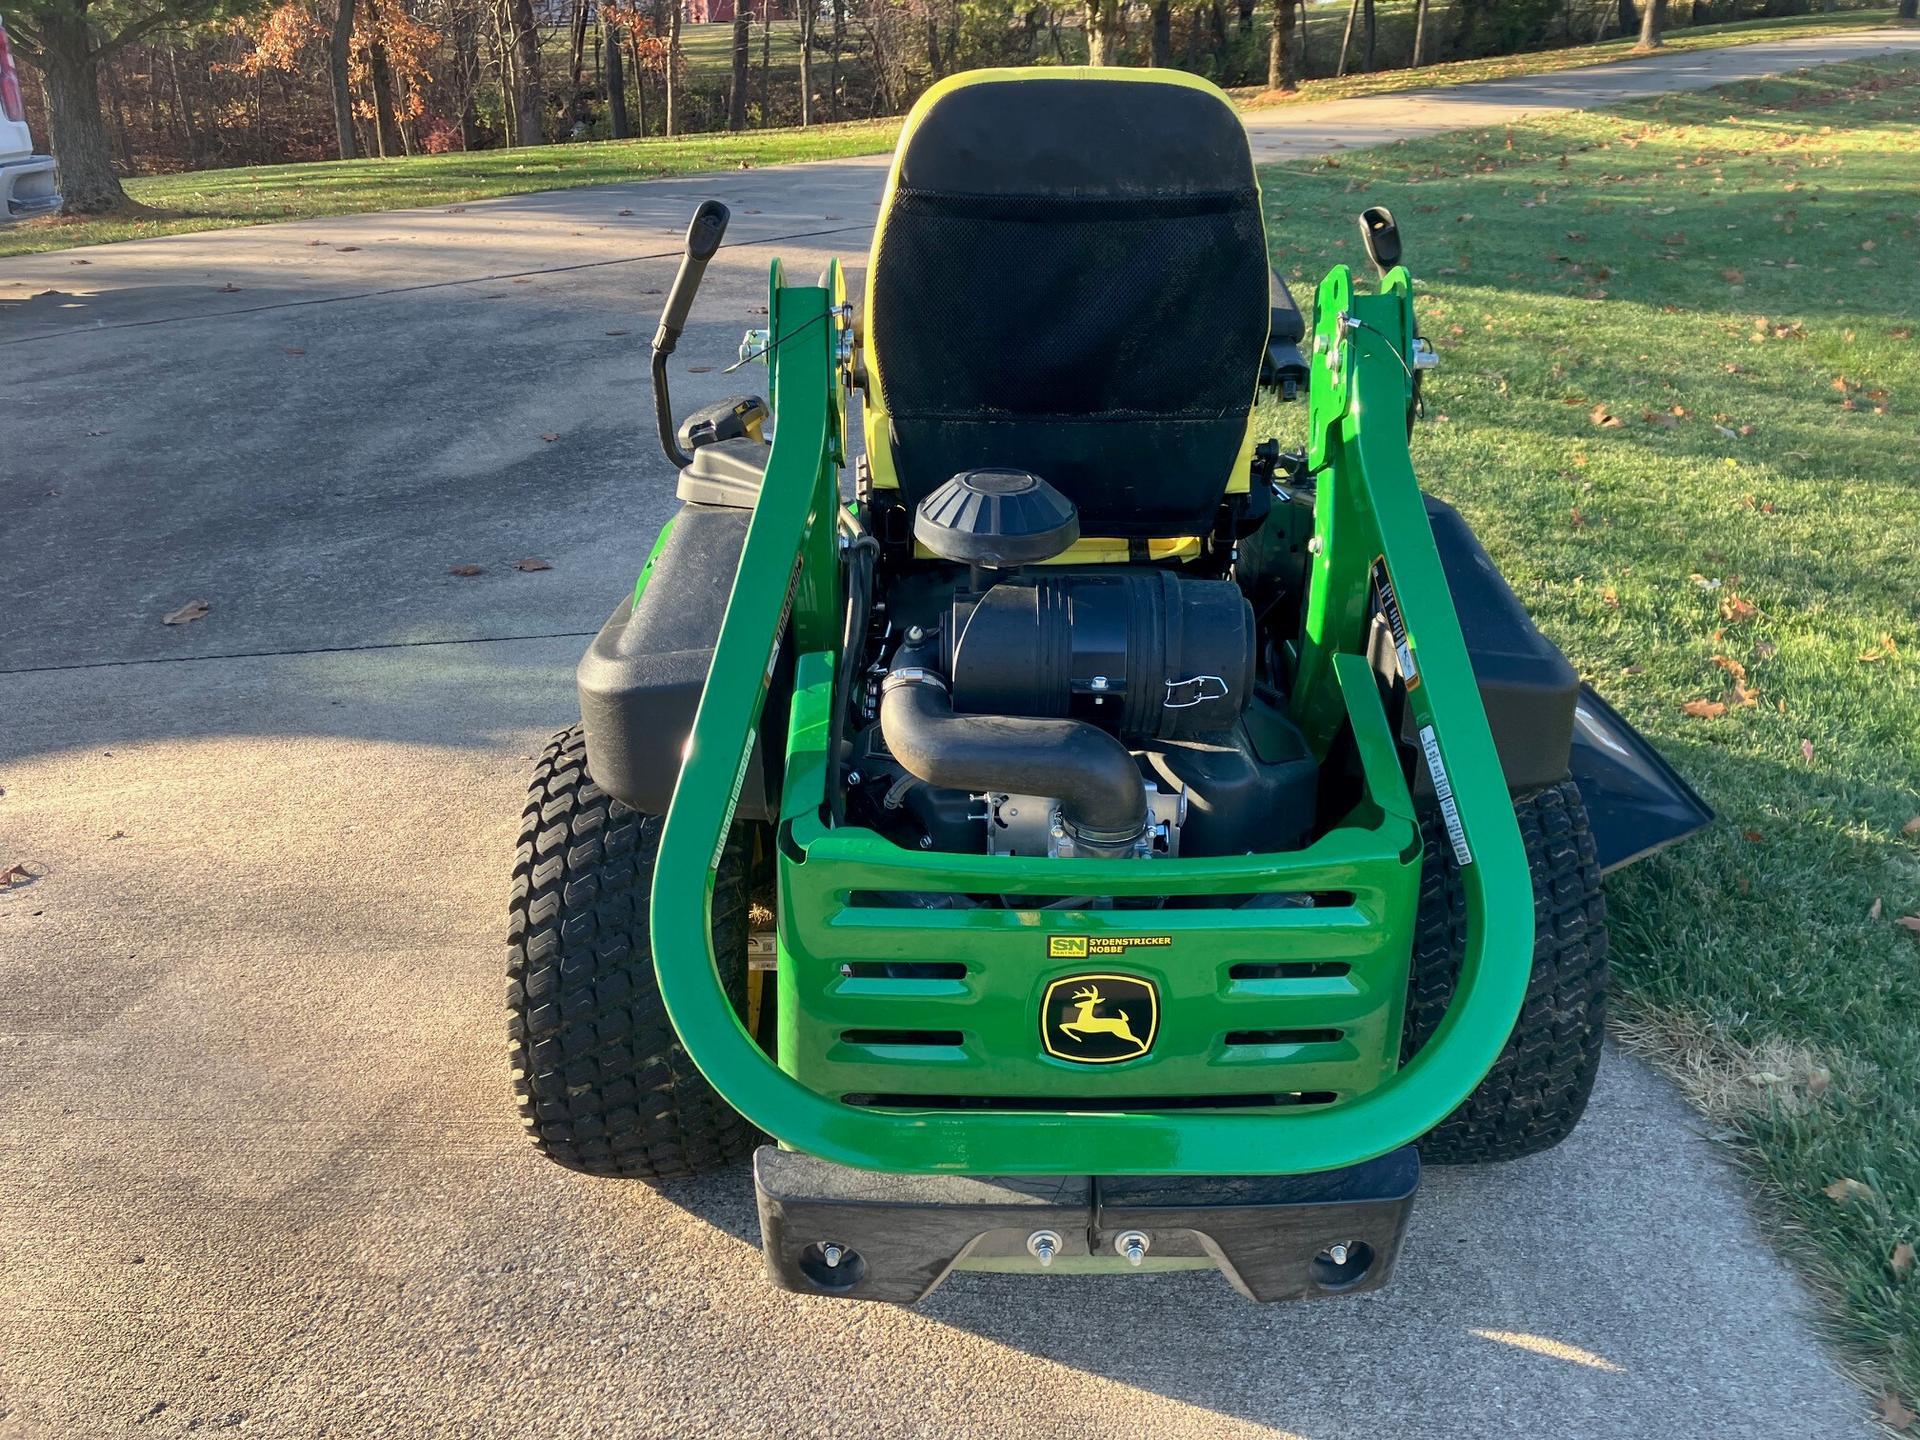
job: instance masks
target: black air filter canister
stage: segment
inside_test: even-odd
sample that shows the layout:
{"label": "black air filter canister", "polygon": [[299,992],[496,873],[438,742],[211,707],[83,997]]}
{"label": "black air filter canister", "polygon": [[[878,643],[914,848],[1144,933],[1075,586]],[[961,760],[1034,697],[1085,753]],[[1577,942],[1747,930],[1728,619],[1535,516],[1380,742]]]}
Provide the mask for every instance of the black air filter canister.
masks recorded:
{"label": "black air filter canister", "polygon": [[981,595],[955,597],[946,633],[947,661],[956,712],[1076,718],[1130,739],[1174,739],[1231,728],[1251,697],[1255,661],[1254,616],[1240,589],[1231,582],[1184,578],[1166,571],[1126,570],[1003,581]]}

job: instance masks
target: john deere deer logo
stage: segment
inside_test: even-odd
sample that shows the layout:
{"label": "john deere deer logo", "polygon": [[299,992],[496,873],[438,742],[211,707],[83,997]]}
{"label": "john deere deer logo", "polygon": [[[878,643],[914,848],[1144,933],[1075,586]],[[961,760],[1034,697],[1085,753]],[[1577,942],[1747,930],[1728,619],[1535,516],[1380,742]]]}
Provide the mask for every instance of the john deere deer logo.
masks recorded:
{"label": "john deere deer logo", "polygon": [[1060,1059],[1091,1064],[1113,1063],[1137,1058],[1149,1052],[1157,1030],[1157,993],[1151,982],[1132,976],[1101,974],[1068,976],[1048,985],[1041,1013],[1042,1042],[1048,1054]]}

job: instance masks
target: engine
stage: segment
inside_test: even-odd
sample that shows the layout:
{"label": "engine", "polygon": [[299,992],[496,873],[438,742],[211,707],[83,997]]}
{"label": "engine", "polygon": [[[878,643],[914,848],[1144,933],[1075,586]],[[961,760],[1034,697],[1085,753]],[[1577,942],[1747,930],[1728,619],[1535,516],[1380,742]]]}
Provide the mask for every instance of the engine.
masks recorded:
{"label": "engine", "polygon": [[1295,846],[1315,818],[1315,765],[1278,699],[1259,685],[1259,638],[1253,609],[1234,580],[1195,577],[1143,566],[1065,568],[1040,566],[1078,538],[1072,507],[1043,481],[1021,472],[966,471],[926,499],[916,518],[916,539],[957,568],[905,577],[890,590],[888,624],[873,655],[865,720],[852,734],[846,780],[861,821],[923,849],[1034,856],[1116,858],[1261,852]]}

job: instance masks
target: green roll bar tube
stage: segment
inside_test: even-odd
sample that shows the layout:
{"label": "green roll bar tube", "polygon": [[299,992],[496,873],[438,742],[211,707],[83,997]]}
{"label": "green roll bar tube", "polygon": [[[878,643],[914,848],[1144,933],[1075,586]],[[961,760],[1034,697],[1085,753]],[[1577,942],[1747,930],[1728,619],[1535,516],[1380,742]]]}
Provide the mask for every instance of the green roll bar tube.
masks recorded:
{"label": "green roll bar tube", "polygon": [[[876,1170],[923,1173],[1237,1175],[1305,1173],[1354,1165],[1418,1139],[1460,1104],[1489,1071],[1509,1037],[1526,993],[1533,951],[1533,892],[1524,848],[1407,450],[1414,328],[1410,280],[1396,266],[1373,295],[1355,295],[1346,267],[1331,270],[1317,292],[1310,400],[1310,461],[1318,482],[1310,592],[1293,690],[1297,721],[1321,755],[1349,725],[1362,752],[1378,835],[1400,842],[1400,865],[1420,864],[1418,835],[1373,676],[1362,658],[1378,566],[1385,566],[1406,624],[1399,646],[1409,705],[1463,882],[1469,940],[1453,1002],[1438,1030],[1410,1062],[1341,1104],[1284,1111],[877,1110],[851,1105],[796,1081],[763,1052],[737,1018],[719,981],[709,924],[715,865],[728,833],[780,646],[794,646],[802,686],[830,683],[844,607],[835,541],[844,443],[843,286],[836,264],[823,287],[787,286],[774,263],[769,308],[775,440],[663,835],[651,897],[655,964],[668,1013],[697,1067],[737,1111],[786,1146],[836,1163]],[[1181,884],[1152,861],[1120,877],[1118,862],[923,855],[825,828],[815,812],[809,825],[783,824],[780,865],[805,864],[808,842],[828,866],[835,850],[887,860],[885,868],[1008,893],[1144,893],[1341,887],[1341,831],[1294,855],[1195,860],[1209,878]],[[1093,934],[1116,923],[1109,912],[1047,912],[1047,922]],[[1043,886],[1020,866],[1053,866]]]}

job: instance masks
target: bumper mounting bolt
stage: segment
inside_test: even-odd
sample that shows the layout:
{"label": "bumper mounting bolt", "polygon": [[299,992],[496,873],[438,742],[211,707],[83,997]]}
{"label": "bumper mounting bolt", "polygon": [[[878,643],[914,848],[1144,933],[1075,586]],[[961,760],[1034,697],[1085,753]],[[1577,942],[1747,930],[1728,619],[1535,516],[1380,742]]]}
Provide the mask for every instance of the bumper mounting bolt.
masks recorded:
{"label": "bumper mounting bolt", "polygon": [[1050,1230],[1039,1230],[1031,1234],[1027,1239],[1026,1247],[1044,1269],[1050,1266],[1061,1244],[1060,1235]]}
{"label": "bumper mounting bolt", "polygon": [[837,1268],[844,1257],[844,1252],[841,1246],[832,1243],[828,1243],[823,1246],[822,1257],[826,1265],[830,1268]]}
{"label": "bumper mounting bolt", "polygon": [[1132,1266],[1137,1267],[1142,1264],[1150,1244],[1150,1238],[1142,1232],[1135,1230],[1129,1230],[1115,1237],[1115,1249],[1124,1256]]}
{"label": "bumper mounting bolt", "polygon": [[1336,1266],[1345,1266],[1349,1258],[1349,1246],[1345,1243],[1336,1243],[1329,1247],[1327,1254],[1332,1263]]}

